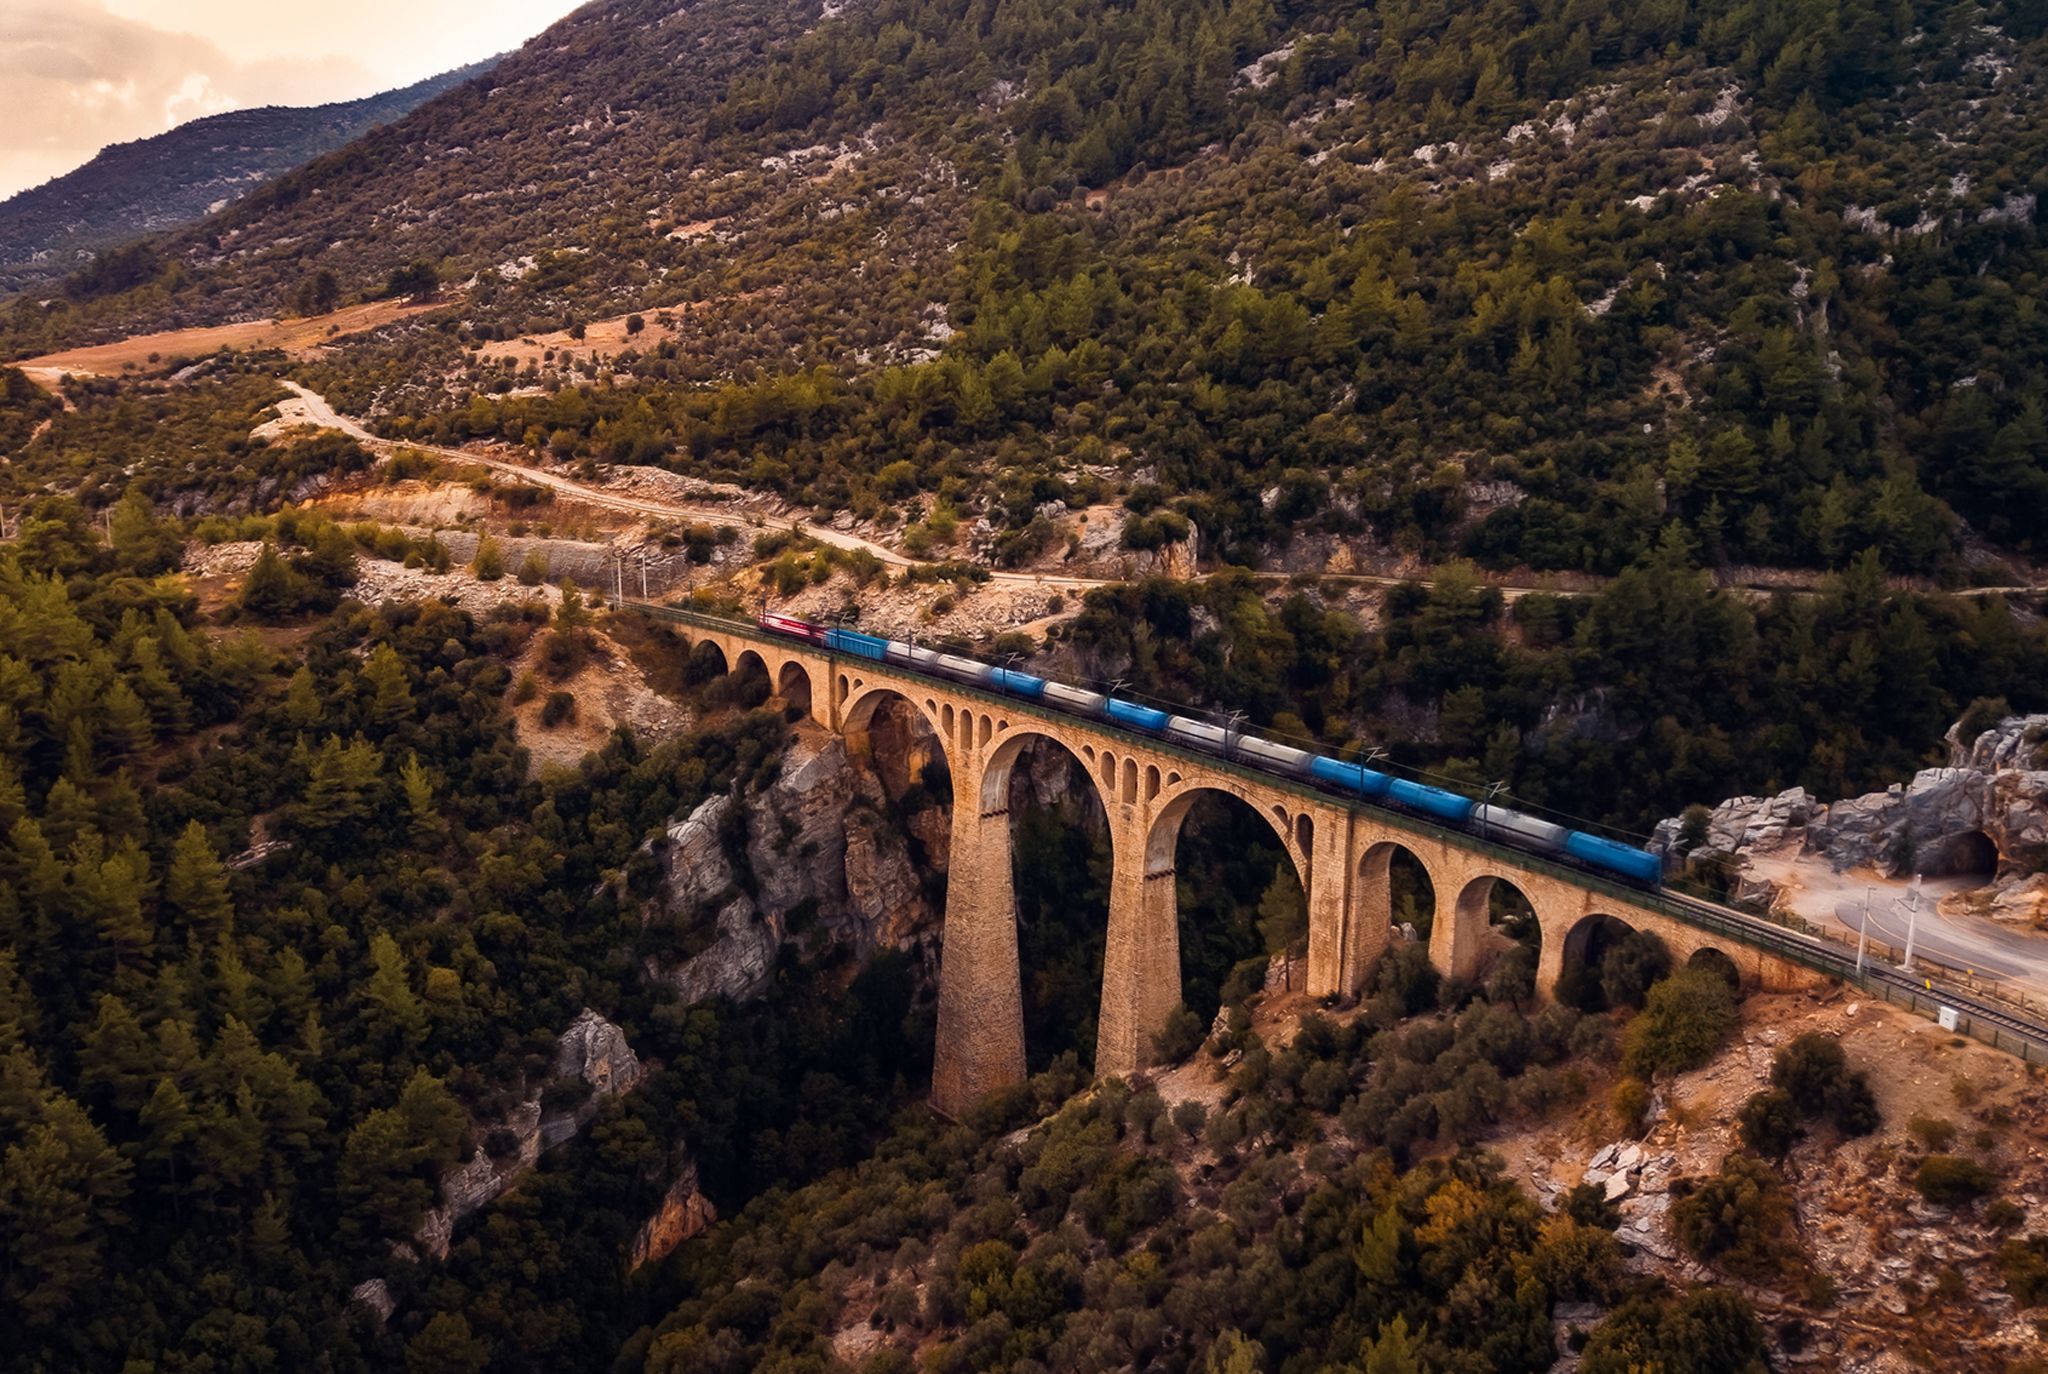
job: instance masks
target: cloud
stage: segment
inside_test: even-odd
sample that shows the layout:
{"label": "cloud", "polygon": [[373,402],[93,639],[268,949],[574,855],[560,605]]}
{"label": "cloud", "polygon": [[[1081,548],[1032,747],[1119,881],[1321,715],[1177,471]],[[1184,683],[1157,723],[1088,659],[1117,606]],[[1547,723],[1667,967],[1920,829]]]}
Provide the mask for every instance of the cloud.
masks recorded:
{"label": "cloud", "polygon": [[315,104],[367,94],[379,84],[361,64],[349,58],[237,60],[206,39],[109,13],[97,0],[0,0],[0,89],[7,91],[6,116],[0,120],[0,198],[81,165],[107,144],[151,136],[187,120],[230,109],[267,104]]}

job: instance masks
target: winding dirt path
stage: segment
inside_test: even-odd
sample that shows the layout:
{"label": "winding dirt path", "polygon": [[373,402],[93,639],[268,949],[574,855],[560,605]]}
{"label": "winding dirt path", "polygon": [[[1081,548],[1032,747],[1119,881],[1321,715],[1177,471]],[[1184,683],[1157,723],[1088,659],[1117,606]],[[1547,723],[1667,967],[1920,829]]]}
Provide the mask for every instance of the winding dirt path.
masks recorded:
{"label": "winding dirt path", "polygon": [[[338,413],[325,398],[292,380],[283,381],[297,398],[280,403],[280,423],[338,430],[370,448],[383,451],[409,449],[500,472],[588,504],[656,519],[699,521],[712,524],[792,531],[838,549],[866,551],[891,568],[906,569],[921,563],[879,542],[821,524],[739,508],[663,500],[618,493],[552,472],[473,450],[394,441],[373,434],[360,421]],[[1115,579],[991,570],[991,581],[1009,585],[1086,589],[1117,584]]]}
{"label": "winding dirt path", "polygon": [[[628,495],[595,486],[543,469],[479,451],[389,440],[374,434],[358,420],[338,413],[324,397],[292,379],[282,379],[296,398],[280,403],[280,427],[303,425],[337,430],[378,451],[410,449],[501,472],[589,504],[652,518],[792,531],[841,550],[864,550],[892,569],[906,569],[924,564],[885,544],[823,524],[746,509]],[[1124,584],[1128,579],[990,569],[990,581],[1001,585],[1080,590]],[[1435,585],[1432,578],[1358,573],[1313,573],[1316,581],[1368,586]],[[1576,597],[1595,594],[1592,590],[1486,582],[1510,603],[1529,595]],[[1962,597],[2022,595],[2048,591],[2048,586],[2026,585],[1957,589],[1946,594]],[[1819,595],[1819,588],[1730,586],[1724,589],[1759,601],[1783,591],[1799,597]],[[1295,574],[1277,571],[1250,571],[1243,574],[1262,580],[1287,581]],[[1930,590],[1902,585],[1899,590]]]}

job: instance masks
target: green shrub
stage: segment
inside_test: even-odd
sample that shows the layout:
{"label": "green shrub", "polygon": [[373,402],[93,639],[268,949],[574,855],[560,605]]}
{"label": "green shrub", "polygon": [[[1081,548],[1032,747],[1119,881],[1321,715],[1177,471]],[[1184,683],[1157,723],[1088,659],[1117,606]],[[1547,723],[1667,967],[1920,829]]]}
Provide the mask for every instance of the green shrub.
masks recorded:
{"label": "green shrub", "polygon": [[1727,1290],[1711,1288],[1690,1292],[1672,1302],[1645,1295],[1623,1302],[1592,1335],[1584,1348],[1579,1374],[1641,1374],[1652,1370],[1667,1374],[1763,1374],[1769,1369],[1764,1332],[1746,1301]]}
{"label": "green shrub", "polygon": [[1929,1152],[1946,1151],[1953,1142],[1957,1133],[1956,1124],[1948,1119],[1916,1113],[1907,1122],[1907,1131]]}
{"label": "green shrub", "polygon": [[2048,1234],[2011,1239],[1999,1250],[1997,1258],[2000,1275],[2017,1304],[2023,1309],[2048,1304]]}
{"label": "green shrub", "polygon": [[1836,1037],[1820,1032],[1807,1032],[1778,1051],[1774,1059],[1771,1077],[1772,1084],[1790,1095],[1804,1116],[1815,1116],[1825,1110],[1830,1091],[1847,1072],[1846,1055]]}
{"label": "green shrub", "polygon": [[1725,979],[1709,968],[1697,967],[1678,971],[1650,988],[1644,1009],[1624,1031],[1623,1067],[1629,1072],[1643,1077],[1662,1072],[1680,1072],[1700,1067],[1710,1060],[1737,1020],[1737,1005]]}
{"label": "green shrub", "polygon": [[1182,1002],[1169,1013],[1165,1026],[1154,1036],[1153,1045],[1156,1062],[1167,1065],[1177,1065],[1188,1059],[1201,1045],[1206,1038],[1207,1029],[1200,1016]]}
{"label": "green shrub", "polygon": [[551,728],[566,721],[572,721],[576,715],[576,702],[573,694],[562,689],[549,693],[540,714],[540,724],[544,727]]}
{"label": "green shrub", "polygon": [[1650,1103],[1649,1085],[1639,1077],[1629,1076],[1622,1079],[1616,1084],[1610,1099],[1610,1104],[1620,1128],[1625,1134],[1640,1135],[1644,1127]]}
{"label": "green shrub", "polygon": [[1732,1153],[1724,1158],[1719,1172],[1672,1205],[1674,1231],[1688,1252],[1737,1276],[1761,1283],[1783,1277],[1799,1254],[1792,1226],[1792,1208],[1782,1178],[1770,1164],[1750,1154]]}
{"label": "green shrub", "polygon": [[1865,1135],[1881,1124],[1881,1114],[1865,1073],[1848,1069],[1846,1056],[1835,1036],[1811,1031],[1798,1037],[1774,1056],[1772,1083],[1791,1097],[1804,1117],[1827,1116],[1845,1135]]}
{"label": "green shrub", "polygon": [[505,576],[506,566],[502,547],[494,537],[487,534],[480,537],[471,566],[472,573],[479,582],[494,582]]}
{"label": "green shrub", "polygon": [[1560,1207],[1561,1211],[1583,1225],[1596,1226],[1611,1231],[1619,1226],[1621,1219],[1618,1205],[1607,1197],[1604,1186],[1588,1183],[1581,1183],[1573,1187],[1565,1196]]}
{"label": "green shrub", "polygon": [[1607,1008],[1642,1007],[1651,988],[1670,974],[1672,963],[1668,949],[1660,938],[1648,932],[1630,931],[1607,950],[1600,963],[1599,990]]}
{"label": "green shrub", "polygon": [[1945,1154],[1930,1154],[1921,1161],[1914,1175],[1913,1184],[1927,1201],[1946,1206],[1957,1206],[1987,1195],[1996,1184],[1996,1176],[1988,1167],[1969,1157]]}
{"label": "green shrub", "polygon": [[1782,1159],[1788,1154],[1801,1132],[1800,1118],[1796,1103],[1789,1094],[1780,1089],[1769,1089],[1750,1096],[1742,1109],[1739,1125],[1744,1146],[1759,1155],[1771,1159]]}

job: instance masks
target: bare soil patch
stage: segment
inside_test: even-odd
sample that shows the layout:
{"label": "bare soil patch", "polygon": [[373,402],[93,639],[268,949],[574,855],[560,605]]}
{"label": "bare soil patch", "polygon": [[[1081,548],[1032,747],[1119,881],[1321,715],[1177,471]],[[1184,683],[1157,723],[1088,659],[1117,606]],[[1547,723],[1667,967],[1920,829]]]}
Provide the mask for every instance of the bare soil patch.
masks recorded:
{"label": "bare soil patch", "polygon": [[236,350],[280,349],[299,357],[307,356],[335,339],[377,328],[414,314],[441,307],[441,302],[424,303],[390,300],[360,304],[323,315],[282,321],[267,319],[141,335],[108,344],[63,351],[26,360],[18,365],[36,382],[52,390],[63,374],[107,376],[124,373],[168,370],[178,363],[211,354],[225,348]]}

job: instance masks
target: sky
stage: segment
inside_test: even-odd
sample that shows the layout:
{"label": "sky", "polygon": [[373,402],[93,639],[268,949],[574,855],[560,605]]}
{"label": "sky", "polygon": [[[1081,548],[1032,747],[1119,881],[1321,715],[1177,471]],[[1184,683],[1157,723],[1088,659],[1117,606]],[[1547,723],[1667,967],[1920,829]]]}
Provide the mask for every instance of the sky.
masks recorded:
{"label": "sky", "polygon": [[0,125],[0,199],[75,168],[108,144],[153,135],[192,118],[265,103],[307,105],[354,98],[403,85],[516,47],[577,6],[574,0],[0,0],[0,90],[6,93]]}

